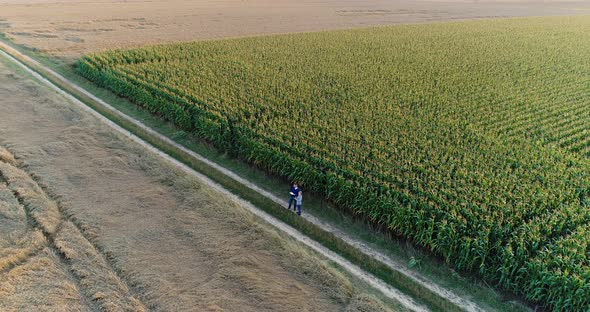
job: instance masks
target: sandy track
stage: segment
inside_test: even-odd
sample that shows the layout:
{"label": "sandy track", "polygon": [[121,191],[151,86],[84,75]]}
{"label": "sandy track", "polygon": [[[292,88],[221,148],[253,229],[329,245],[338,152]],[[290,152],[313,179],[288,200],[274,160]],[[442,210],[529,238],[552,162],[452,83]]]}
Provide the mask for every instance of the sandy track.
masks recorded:
{"label": "sandy track", "polygon": [[0,32],[4,32],[17,43],[59,56],[74,57],[87,52],[116,47],[126,47],[158,43],[253,35],[311,31],[379,25],[494,17],[590,14],[590,1],[554,1],[526,0],[501,1],[487,0],[470,1],[454,0],[419,1],[409,0],[316,0],[189,0],[149,1],[145,0],[124,1],[112,0],[100,1],[78,0],[63,1],[59,0],[0,0]]}
{"label": "sandy track", "polygon": [[[350,281],[313,255],[271,228],[261,224],[233,200],[210,188],[198,180],[156,158],[143,147],[118,134],[86,111],[40,85],[0,66],[0,114],[3,118],[0,124],[0,142],[18,155],[23,165],[53,198],[59,199],[59,211],[67,223],[54,229],[48,223],[46,232],[54,232],[58,235],[54,242],[58,248],[67,249],[59,237],[70,241],[72,251],[62,253],[70,259],[94,249],[98,255],[80,259],[73,271],[82,270],[90,258],[97,272],[108,268],[114,273],[101,274],[113,280],[87,280],[98,288],[114,289],[112,298],[120,298],[133,305],[133,296],[150,310],[253,311],[293,311],[339,310],[353,306],[360,309],[382,310],[374,300],[366,299]],[[84,291],[91,299],[99,293],[92,288]],[[129,296],[119,290],[128,285]],[[75,235],[77,230],[85,239]]]}

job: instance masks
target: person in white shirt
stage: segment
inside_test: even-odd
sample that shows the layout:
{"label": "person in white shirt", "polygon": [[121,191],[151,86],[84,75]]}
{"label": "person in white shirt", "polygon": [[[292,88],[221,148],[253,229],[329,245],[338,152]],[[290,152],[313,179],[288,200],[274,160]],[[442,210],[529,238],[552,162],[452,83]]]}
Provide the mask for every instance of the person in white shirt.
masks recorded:
{"label": "person in white shirt", "polygon": [[299,216],[301,215],[302,197],[302,192],[300,189],[298,196],[296,198],[296,211]]}

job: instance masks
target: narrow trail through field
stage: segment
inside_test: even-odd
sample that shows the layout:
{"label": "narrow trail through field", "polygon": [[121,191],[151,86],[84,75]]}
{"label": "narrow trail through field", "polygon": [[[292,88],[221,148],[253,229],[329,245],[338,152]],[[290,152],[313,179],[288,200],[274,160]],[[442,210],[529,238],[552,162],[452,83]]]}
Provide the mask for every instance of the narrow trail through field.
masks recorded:
{"label": "narrow trail through field", "polygon": [[[49,73],[54,79],[83,94],[110,111],[152,135],[216,169],[233,179],[279,204],[284,206],[284,201],[231,171],[191,151],[153,130],[139,121],[120,112],[107,103],[36,61],[20,53],[4,43],[0,42],[0,54],[29,72],[36,78],[71,100],[83,109],[94,115],[110,127],[176,166],[185,172],[198,178],[213,188],[225,194],[242,205],[254,214],[338,264],[352,274],[380,291],[386,296],[399,302],[409,309],[417,311],[424,311],[428,309],[400,291],[394,288],[316,242],[302,234],[290,226],[280,221],[240,198],[212,180],[175,159],[117,125],[58,87],[23,63],[12,56],[13,55],[38,68],[42,68],[44,73]],[[382,262],[392,269],[410,278],[418,284],[428,289],[437,295],[451,302],[465,311],[483,311],[484,309],[468,299],[461,298],[452,291],[438,285],[433,281],[409,269],[404,265],[395,261],[386,255],[372,248],[363,242],[352,237],[334,227],[311,215],[303,215],[308,221],[335,235],[364,253]]]}

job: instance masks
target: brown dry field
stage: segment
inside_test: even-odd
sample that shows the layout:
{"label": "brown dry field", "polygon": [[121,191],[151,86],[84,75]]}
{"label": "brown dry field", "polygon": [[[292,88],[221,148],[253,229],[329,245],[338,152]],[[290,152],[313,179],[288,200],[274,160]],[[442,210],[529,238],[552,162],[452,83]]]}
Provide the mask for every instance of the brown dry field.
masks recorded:
{"label": "brown dry field", "polygon": [[242,207],[196,179],[188,176],[116,132],[68,100],[0,60],[0,311],[140,311],[144,310],[165,311],[387,311],[378,300],[366,294],[358,283],[341,273],[324,260],[295,241],[254,217]]}
{"label": "brown dry field", "polygon": [[130,0],[126,1],[114,0],[0,0],[0,30],[17,43],[57,56],[76,57],[83,53],[117,47],[126,47],[169,42],[278,33],[316,31],[320,30],[406,23],[428,22],[478,18],[555,15],[590,14],[590,1],[538,0],[508,0],[504,1],[486,0],[310,0],[170,0],[166,1]]}

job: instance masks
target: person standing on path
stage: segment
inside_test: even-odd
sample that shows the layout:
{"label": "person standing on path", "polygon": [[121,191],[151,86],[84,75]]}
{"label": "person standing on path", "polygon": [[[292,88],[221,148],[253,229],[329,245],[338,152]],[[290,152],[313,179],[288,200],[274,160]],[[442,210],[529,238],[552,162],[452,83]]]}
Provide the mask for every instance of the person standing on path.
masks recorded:
{"label": "person standing on path", "polygon": [[297,215],[301,216],[302,197],[302,192],[300,189],[298,196],[296,198],[296,209]]}
{"label": "person standing on path", "polygon": [[289,211],[291,208],[292,203],[293,205],[293,210],[297,209],[296,208],[296,199],[300,192],[300,189],[297,183],[293,183],[291,187],[290,193],[290,197],[288,207]]}

